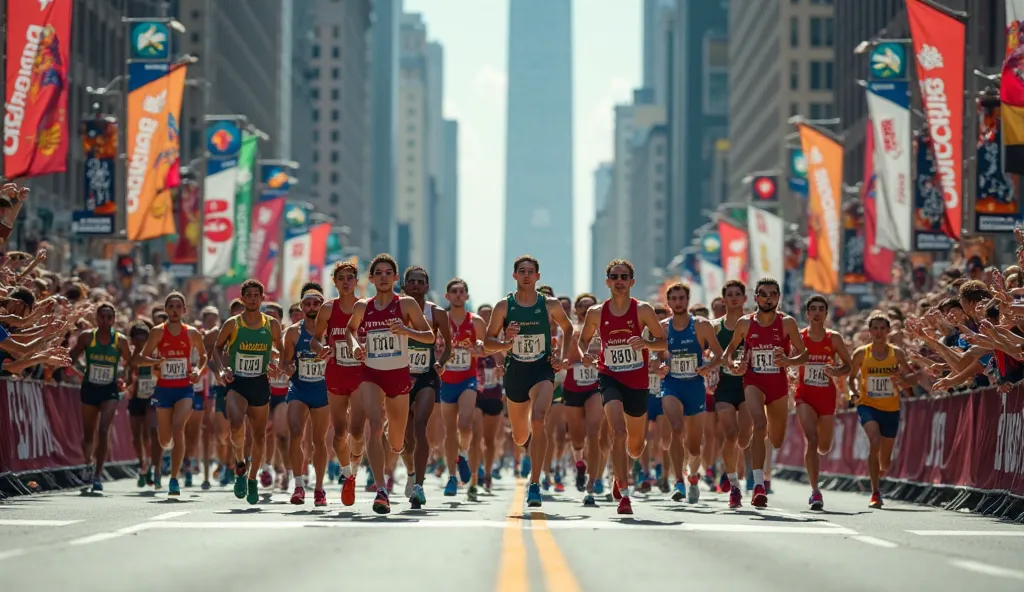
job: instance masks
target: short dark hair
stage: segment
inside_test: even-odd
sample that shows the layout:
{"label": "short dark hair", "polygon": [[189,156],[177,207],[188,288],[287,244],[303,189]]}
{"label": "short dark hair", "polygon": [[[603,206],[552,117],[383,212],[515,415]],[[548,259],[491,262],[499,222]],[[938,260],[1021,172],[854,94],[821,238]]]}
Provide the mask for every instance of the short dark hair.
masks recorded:
{"label": "short dark hair", "polygon": [[536,258],[530,255],[522,255],[514,260],[513,267],[513,272],[517,272],[520,265],[526,262],[532,263],[535,268],[535,271],[540,272],[539,262]]}
{"label": "short dark hair", "polygon": [[825,307],[826,313],[829,309],[829,305],[826,299],[822,295],[816,294],[808,298],[805,304],[805,310],[809,311],[810,307],[812,303],[821,303]]}
{"label": "short dark hair", "polygon": [[234,298],[230,303],[228,308],[230,313],[230,309],[237,307],[245,307],[245,303],[239,298]]}
{"label": "short dark hair", "polygon": [[26,288],[22,287],[17,287],[8,294],[8,298],[14,300],[19,300],[30,310],[33,308],[36,300],[34,294]]}
{"label": "short dark hair", "polygon": [[588,298],[594,301],[595,305],[598,301],[597,297],[593,294],[588,292],[583,292],[578,295],[573,302],[573,308],[579,306],[580,302],[585,299]]}
{"label": "short dark hair", "polygon": [[485,303],[486,304],[482,304],[477,307],[477,311],[478,313],[483,310],[493,310],[493,306]]}
{"label": "short dark hair", "polygon": [[879,310],[874,310],[869,316],[867,320],[867,325],[870,329],[871,324],[875,321],[884,321],[887,327],[891,328],[891,321],[888,316]]}
{"label": "short dark hair", "polygon": [[959,294],[961,302],[979,302],[985,299],[991,298],[992,294],[985,283],[978,280],[969,280],[959,287]]}
{"label": "short dark hair", "polygon": [[398,271],[398,267],[397,263],[393,257],[386,253],[382,253],[375,256],[371,261],[369,268],[369,274],[374,275],[377,266],[382,263],[387,264],[392,267],[393,272],[397,275]]}
{"label": "short dark hair", "polygon": [[569,297],[564,295],[561,295],[556,298],[561,302],[566,302],[572,305],[572,301]]}
{"label": "short dark hair", "polygon": [[731,287],[735,287],[739,289],[743,295],[746,295],[746,285],[743,281],[736,279],[732,279],[725,282],[722,288],[721,293],[722,298],[724,299],[727,290]]}
{"label": "short dark hair", "polygon": [[289,308],[288,312],[290,314],[294,312],[299,312],[303,309],[301,309],[301,304],[299,303],[292,303]]}
{"label": "short dark hair", "polygon": [[555,297],[554,291],[552,287],[548,285],[540,285],[537,289],[537,291],[549,297]]}
{"label": "short dark hair", "polygon": [[630,278],[633,278],[635,274],[633,264],[629,261],[625,259],[614,259],[607,264],[606,269],[606,275],[608,275],[614,267],[619,266],[623,266],[627,268],[629,273]]}
{"label": "short dark hair", "polygon": [[668,314],[671,312],[666,305],[660,303],[656,303],[653,307],[654,311],[656,315],[661,314]]}
{"label": "short dark hair", "polygon": [[273,310],[277,311],[279,315],[284,316],[284,309],[279,303],[275,302],[268,302],[263,305],[264,310]]}
{"label": "short dark hair", "polygon": [[265,295],[265,289],[263,284],[258,280],[250,278],[244,281],[241,286],[240,291],[241,294],[244,294],[246,290],[250,288],[255,288],[259,290],[260,295]]}
{"label": "short dark hair", "polygon": [[300,291],[300,295],[303,294],[309,290],[314,290],[318,292],[323,293],[323,287],[321,283],[313,281],[308,281],[303,284]]}
{"label": "short dark hair", "polygon": [[333,268],[332,273],[332,278],[336,278],[339,271],[346,269],[351,271],[354,275],[358,275],[358,270],[355,264],[348,260],[344,260],[336,263]]}
{"label": "short dark hair", "polygon": [[669,286],[666,292],[666,298],[670,297],[673,292],[678,291],[683,291],[686,295],[687,299],[689,300],[691,294],[690,287],[680,282],[676,282]]}
{"label": "short dark hair", "polygon": [[145,323],[141,321],[137,321],[130,327],[129,334],[129,338],[133,338],[134,336],[139,334],[148,336],[150,329]]}
{"label": "short dark hair", "polygon": [[454,286],[461,284],[465,289],[468,293],[468,285],[465,280],[455,277],[448,281],[446,285],[446,293],[450,292]]}
{"label": "short dark hair", "polygon": [[165,308],[169,303],[170,301],[176,299],[180,300],[183,306],[188,306],[184,295],[177,291],[173,291],[166,296],[164,303]]}
{"label": "short dark hair", "polygon": [[947,298],[940,303],[939,308],[940,312],[946,313],[954,309],[958,309],[963,310],[959,299],[955,298]]}
{"label": "short dark hair", "polygon": [[781,287],[778,281],[771,277],[763,277],[759,279],[755,287],[755,293],[762,285],[771,285],[775,286],[777,290],[781,291]]}
{"label": "short dark hair", "polygon": [[422,273],[426,280],[428,287],[430,283],[429,275],[426,269],[421,266],[417,265],[412,265],[407,268],[403,276],[403,282],[407,282],[410,274],[413,273]]}
{"label": "short dark hair", "polygon": [[107,302],[102,302],[96,307],[96,312],[98,316],[99,311],[106,309],[116,316],[116,309],[111,303]]}

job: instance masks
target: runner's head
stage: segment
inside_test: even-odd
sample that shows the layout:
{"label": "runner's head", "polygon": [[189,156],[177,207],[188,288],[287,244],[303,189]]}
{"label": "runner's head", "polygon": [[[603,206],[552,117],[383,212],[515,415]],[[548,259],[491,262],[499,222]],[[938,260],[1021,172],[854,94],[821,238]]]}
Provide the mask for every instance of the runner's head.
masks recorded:
{"label": "runner's head", "polygon": [[397,278],[398,269],[396,261],[389,254],[383,253],[374,257],[371,262],[369,268],[369,276],[378,294],[382,294],[393,292]]}
{"label": "runner's head", "polygon": [[613,295],[622,295],[629,296],[631,287],[635,284],[634,273],[634,269],[632,263],[624,259],[615,259],[606,266],[606,284]]}
{"label": "runner's head", "polygon": [[414,265],[406,269],[403,280],[403,289],[407,295],[418,299],[425,297],[430,287],[428,272],[422,266]]}
{"label": "runner's head", "polygon": [[780,286],[776,279],[766,277],[759,280],[755,289],[755,301],[760,312],[767,313],[776,311],[780,301]]}
{"label": "runner's head", "polygon": [[201,318],[203,327],[209,330],[217,327],[220,321],[220,315],[218,310],[216,307],[211,305],[203,308],[201,312]]}
{"label": "runner's head", "polygon": [[333,269],[332,276],[335,287],[340,295],[348,296],[353,294],[358,284],[358,269],[356,265],[349,261],[341,261],[336,263]]}
{"label": "runner's head", "polygon": [[536,281],[540,279],[539,263],[536,258],[529,255],[524,255],[519,257],[514,261],[513,270],[513,277],[517,283],[517,287],[521,289],[527,289],[535,285]]}
{"label": "runner's head", "polygon": [[710,313],[707,307],[703,305],[699,304],[690,308],[690,313],[692,316],[699,317],[707,319]]}
{"label": "runner's head", "polygon": [[984,282],[977,280],[969,280],[959,287],[959,296],[961,305],[965,314],[970,318],[974,320],[980,320],[977,308],[979,304],[992,298],[992,294]]}
{"label": "runner's head", "polygon": [[867,322],[868,329],[871,339],[877,344],[888,342],[888,337],[891,330],[891,322],[888,316],[881,311],[875,310],[870,315]]}
{"label": "runner's head", "polygon": [[298,303],[293,303],[289,308],[289,322],[293,324],[297,323],[302,320],[303,316],[302,306]]}
{"label": "runner's head", "polygon": [[17,287],[8,294],[6,308],[12,314],[24,317],[31,313],[35,303],[35,296],[31,291],[23,287]]}
{"label": "runner's head", "polygon": [[187,310],[185,298],[180,292],[174,291],[167,295],[164,304],[164,308],[167,318],[165,322],[174,323],[180,323]]}
{"label": "runner's head", "polygon": [[660,321],[664,320],[671,316],[671,310],[666,305],[658,303],[654,305],[654,310],[657,317]]}
{"label": "runner's head", "polygon": [[492,305],[486,304],[482,304],[477,307],[477,314],[483,319],[485,323],[489,323],[493,309]]}
{"label": "runner's head", "polygon": [[742,313],[746,298],[746,285],[740,280],[734,279],[726,282],[722,289],[722,295],[727,311],[738,312]]}
{"label": "runner's head", "polygon": [[584,292],[577,296],[573,304],[574,312],[577,319],[581,324],[584,320],[587,312],[589,308],[597,304],[597,298],[592,293]]}
{"label": "runner's head", "polygon": [[456,277],[449,281],[446,286],[446,292],[445,296],[453,308],[462,309],[469,297],[468,288],[468,284],[460,278]]}
{"label": "runner's head", "polygon": [[265,291],[263,284],[259,281],[255,279],[246,279],[241,286],[241,299],[245,308],[245,312],[254,313],[259,311],[264,299]]}
{"label": "runner's head", "polygon": [[132,343],[136,347],[141,347],[146,343],[151,329],[143,322],[137,322],[131,326],[129,333],[129,337]]}
{"label": "runner's head", "polygon": [[819,327],[823,326],[827,318],[829,306],[827,301],[822,295],[813,295],[807,301],[805,305],[805,312],[809,323],[813,326]]}
{"label": "runner's head", "polygon": [[99,304],[96,310],[96,314],[97,328],[105,332],[110,330],[114,323],[116,316],[116,311],[113,305],[107,302],[104,302]]}
{"label": "runner's head", "polygon": [[309,321],[315,321],[318,313],[324,301],[323,289],[321,284],[316,282],[307,282],[302,286],[301,295],[301,311]]}
{"label": "runner's head", "polygon": [[281,322],[283,319],[284,309],[279,303],[275,302],[269,302],[263,305],[263,312],[269,316]]}
{"label": "runner's head", "polygon": [[545,295],[546,297],[553,298],[555,297],[554,289],[548,285],[542,285],[537,288],[538,292]]}
{"label": "runner's head", "polygon": [[156,305],[152,307],[150,317],[154,323],[158,324],[162,324],[168,320],[168,315],[166,311],[164,306],[160,305]]}
{"label": "runner's head", "polygon": [[712,300],[711,305],[711,310],[713,318],[719,318],[725,316],[727,309],[726,304],[724,299],[720,297],[717,297]]}
{"label": "runner's head", "polygon": [[688,311],[690,295],[690,290],[689,286],[677,282],[668,287],[666,294],[666,298],[667,304],[674,315],[686,315]]}
{"label": "runner's head", "polygon": [[558,296],[557,298],[562,306],[563,310],[567,317],[570,317],[572,312],[572,303],[571,299],[567,296]]}
{"label": "runner's head", "polygon": [[243,313],[245,309],[245,305],[243,301],[239,298],[235,298],[229,305],[229,316],[236,316]]}

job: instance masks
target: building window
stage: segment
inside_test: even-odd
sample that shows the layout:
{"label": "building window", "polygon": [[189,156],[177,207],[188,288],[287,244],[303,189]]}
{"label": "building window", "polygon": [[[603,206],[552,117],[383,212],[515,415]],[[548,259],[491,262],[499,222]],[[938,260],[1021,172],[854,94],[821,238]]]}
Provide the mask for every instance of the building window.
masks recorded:
{"label": "building window", "polygon": [[336,80],[340,78],[340,69],[336,67],[332,69],[332,74],[331,72],[332,79]]}
{"label": "building window", "polygon": [[335,45],[332,49],[332,58],[336,58],[334,59],[340,58],[340,47],[336,46]]}
{"label": "building window", "polygon": [[340,36],[340,26],[335,25],[332,29],[332,34],[335,39],[339,38]]}
{"label": "building window", "polygon": [[200,35],[197,33],[191,33],[190,38],[192,43],[197,45],[200,41]]}
{"label": "building window", "polygon": [[340,118],[340,113],[338,109],[333,109],[331,115],[331,120],[334,121],[338,121]]}
{"label": "building window", "polygon": [[810,0],[810,4],[815,5],[831,5],[833,4],[833,0]]}
{"label": "building window", "polygon": [[339,181],[339,176],[337,172],[332,172],[330,176],[330,182],[333,184],[337,184]]}
{"label": "building window", "polygon": [[312,155],[312,159],[314,163],[318,163],[319,161],[319,151],[314,151]]}
{"label": "building window", "polygon": [[832,47],[834,43],[834,22],[832,17],[813,17],[809,19],[810,27],[810,45],[813,47]]}
{"label": "building window", "polygon": [[799,47],[800,41],[800,36],[799,17],[793,16],[790,20],[790,46],[795,48]]}
{"label": "building window", "polygon": [[728,111],[728,72],[723,70],[712,70],[707,73],[705,78],[704,109],[704,113],[710,115],[725,115]]}
{"label": "building window", "polygon": [[810,103],[810,118],[813,120],[830,119],[834,117],[834,109],[832,103]]}
{"label": "building window", "polygon": [[312,48],[311,52],[312,54],[312,58],[319,58],[320,56],[320,46],[315,44]]}
{"label": "building window", "polygon": [[315,88],[311,88],[313,89],[310,89],[310,98],[314,100],[319,100],[319,89]]}
{"label": "building window", "polygon": [[339,160],[339,152],[335,150],[334,149],[331,153],[331,162],[336,164]]}
{"label": "building window", "polygon": [[790,116],[794,116],[799,115],[800,111],[800,108],[798,103],[791,103],[790,106]]}
{"label": "building window", "polygon": [[339,203],[340,199],[339,195],[336,193],[332,193],[330,196],[329,200],[331,205],[336,205]]}
{"label": "building window", "polygon": [[810,61],[810,90],[833,90],[833,65],[831,61],[827,62],[819,61]]}
{"label": "building window", "polygon": [[833,67],[833,61],[829,61],[825,63],[825,82],[827,90],[834,90]]}
{"label": "building window", "polygon": [[799,90],[799,79],[800,65],[798,61],[792,60],[790,66],[790,90]]}
{"label": "building window", "polygon": [[316,68],[312,68],[308,71],[309,75],[308,74],[309,79],[314,80],[319,79],[320,73],[320,71],[318,67]]}
{"label": "building window", "polygon": [[319,130],[315,129],[312,132],[312,138],[313,142],[318,142],[319,140]]}
{"label": "building window", "polygon": [[318,185],[319,183],[319,172],[317,171],[313,171],[312,174],[312,184],[314,185]]}
{"label": "building window", "polygon": [[312,120],[315,122],[319,121],[319,110],[315,108],[312,112]]}
{"label": "building window", "polygon": [[340,136],[339,131],[335,130],[331,132],[331,141],[335,143],[339,141]]}
{"label": "building window", "polygon": [[339,90],[335,88],[331,90],[331,101],[335,101],[339,100],[340,94]]}

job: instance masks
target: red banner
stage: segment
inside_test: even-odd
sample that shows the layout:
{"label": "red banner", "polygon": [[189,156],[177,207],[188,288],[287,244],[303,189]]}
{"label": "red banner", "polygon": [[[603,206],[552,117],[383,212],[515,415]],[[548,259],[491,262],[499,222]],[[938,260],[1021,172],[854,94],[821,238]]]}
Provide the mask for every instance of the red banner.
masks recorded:
{"label": "red banner", "polygon": [[959,241],[962,226],[963,154],[963,132],[965,48],[965,24],[927,4],[924,0],[907,0],[907,12],[916,59],[918,77],[924,109],[927,116],[937,169],[946,208],[944,229],[951,238]]}
{"label": "red banner", "polygon": [[[1024,388],[1018,387],[1007,394],[999,394],[993,389],[978,390],[970,394],[903,400],[899,432],[895,445],[892,464],[886,477],[930,486],[937,484],[1024,495]],[[868,442],[855,412],[841,412],[836,415],[835,438],[832,451],[821,460],[822,475],[867,477]],[[790,417],[786,440],[775,461],[777,467],[802,468],[805,442],[796,415]]]}
{"label": "red banner", "polygon": [[[13,472],[43,471],[85,465],[82,448],[83,429],[79,387],[47,385],[37,381],[20,381],[0,380],[0,473]],[[110,432],[110,451],[108,462],[132,461],[135,457],[126,400],[121,402]]]}
{"label": "red banner", "polygon": [[877,214],[876,199],[877,176],[874,169],[874,127],[869,119],[866,128],[864,174],[862,189],[865,226],[865,238],[866,244],[863,256],[863,269],[866,277],[869,281],[890,286],[893,280],[892,273],[894,254],[891,250],[876,245]]}
{"label": "red banner", "polygon": [[722,264],[725,280],[741,279],[744,283],[748,282],[749,269],[748,260],[749,248],[747,232],[725,221],[719,221],[719,237],[721,242]]}
{"label": "red banner", "polygon": [[331,231],[332,225],[329,223],[321,223],[311,228],[309,233],[311,237],[310,246],[310,280],[320,282],[326,262],[327,248],[328,237]]}
{"label": "red banner", "polygon": [[267,301],[276,300],[278,291],[278,276],[276,272],[282,243],[281,228],[281,219],[285,204],[285,197],[280,197],[258,202],[253,209],[249,248],[249,275],[260,281],[265,286]]}
{"label": "red banner", "polygon": [[21,2],[18,7],[7,11],[6,79],[5,83],[6,111],[4,118],[4,174],[9,178],[22,178],[66,171],[69,140],[68,115],[68,74],[70,65],[72,0],[54,0],[50,2]]}
{"label": "red banner", "polygon": [[199,243],[201,236],[201,216],[200,212],[201,204],[200,188],[197,183],[187,182],[179,185],[178,197],[174,202],[174,212],[176,220],[176,234],[168,235],[167,248],[169,262],[173,264],[197,264],[198,258]]}

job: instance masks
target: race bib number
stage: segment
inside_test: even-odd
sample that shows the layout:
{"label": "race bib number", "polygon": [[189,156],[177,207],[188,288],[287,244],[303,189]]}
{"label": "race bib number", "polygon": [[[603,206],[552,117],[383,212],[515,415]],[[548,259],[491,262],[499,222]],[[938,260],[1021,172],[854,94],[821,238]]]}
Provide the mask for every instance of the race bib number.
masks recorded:
{"label": "race bib number", "polygon": [[263,374],[263,356],[240,354],[236,354],[235,364],[233,370],[233,375],[241,377],[256,377]]}
{"label": "race bib number", "polygon": [[462,348],[454,348],[445,368],[451,371],[465,371],[469,369],[471,365],[472,357],[468,349]]}
{"label": "race bib number", "polygon": [[756,350],[752,352],[752,366],[755,373],[764,374],[775,374],[779,373],[779,368],[775,362],[774,350],[770,349],[764,350]]}
{"label": "race bib number", "polygon": [[484,371],[484,378],[483,385],[484,389],[491,389],[497,387],[498,383],[496,368],[485,368]]}
{"label": "race bib number", "polygon": [[[728,362],[722,366],[724,373],[731,376],[737,376],[731,369],[732,367],[731,362]],[[732,361],[741,360],[744,355],[744,349],[741,345],[741,347],[737,348]]]}
{"label": "race bib number", "polygon": [[804,367],[804,384],[817,387],[828,387],[831,383],[831,379],[825,372],[825,366],[821,364],[809,364]]}
{"label": "race bib number", "polygon": [[89,370],[89,381],[91,384],[102,385],[112,384],[115,374],[115,369],[113,366],[97,365],[90,365]]}
{"label": "race bib number", "polygon": [[386,330],[368,331],[366,342],[367,348],[367,357],[371,359],[387,359],[397,357],[402,355],[401,346],[399,336],[392,333]]}
{"label": "race bib number", "polygon": [[577,385],[582,386],[587,386],[596,383],[598,380],[598,369],[594,366],[585,366],[581,364],[578,364],[573,367],[573,377]]}
{"label": "race bib number", "polygon": [[696,354],[673,354],[670,363],[670,373],[675,378],[692,378],[696,376],[696,371],[698,366]]}
{"label": "race bib number", "polygon": [[649,374],[649,384],[648,388],[650,393],[656,395],[660,397],[661,393],[662,377],[660,375],[652,373],[653,374]]}
{"label": "race bib number", "polygon": [[298,361],[298,371],[299,379],[303,381],[316,382],[324,380],[326,367],[326,361],[318,358],[300,358]]}
{"label": "race bib number", "polygon": [[713,392],[715,388],[718,384],[720,380],[720,372],[716,370],[711,372],[705,376],[706,389],[710,392]]}
{"label": "race bib number", "polygon": [[161,362],[161,378],[168,380],[181,380],[187,378],[187,373],[188,363],[186,359],[182,358],[175,358],[173,359],[166,359]]}
{"label": "race bib number", "polygon": [[530,362],[539,360],[546,355],[545,336],[541,334],[517,334],[513,343],[512,354],[515,359],[525,362]]}
{"label": "race bib number", "polygon": [[869,376],[867,390],[867,394],[869,398],[884,398],[894,396],[893,384],[890,376]]}
{"label": "race bib number", "polygon": [[429,350],[415,349],[410,348],[408,353],[410,372],[416,374],[422,374],[427,372],[430,368],[429,359]]}
{"label": "race bib number", "polygon": [[641,351],[633,349],[629,344],[607,347],[604,352],[604,357],[605,365],[611,372],[624,372],[639,369],[643,367],[643,355]]}
{"label": "race bib number", "polygon": [[348,346],[347,340],[341,339],[334,342],[334,355],[336,364],[340,366],[358,366],[359,362],[353,357],[351,351]]}
{"label": "race bib number", "polygon": [[147,378],[139,378],[137,381],[137,390],[136,394],[138,398],[150,398],[155,391],[156,379],[149,377]]}

